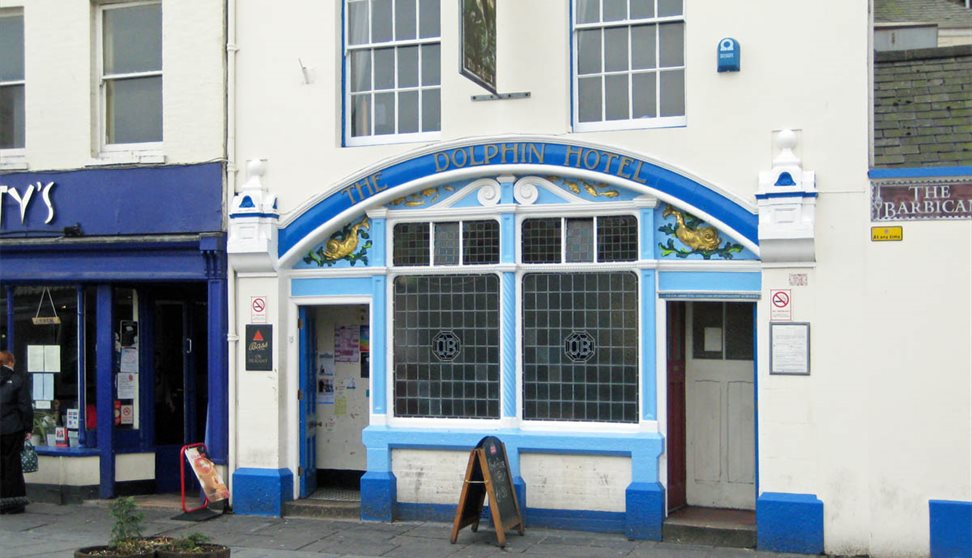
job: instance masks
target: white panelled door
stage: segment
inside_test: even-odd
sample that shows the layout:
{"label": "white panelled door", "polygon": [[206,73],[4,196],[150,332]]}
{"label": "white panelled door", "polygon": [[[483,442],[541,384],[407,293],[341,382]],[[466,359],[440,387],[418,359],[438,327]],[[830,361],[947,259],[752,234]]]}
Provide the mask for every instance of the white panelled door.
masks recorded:
{"label": "white panelled door", "polygon": [[[719,323],[710,318],[702,325],[693,322],[703,316],[713,317],[722,314],[723,302],[706,302],[689,304],[687,336],[686,375],[686,493],[688,505],[741,509],[755,509],[755,458],[753,360],[726,360],[726,348],[740,332],[731,330],[732,324],[724,320]],[[751,343],[751,332],[746,334]]]}

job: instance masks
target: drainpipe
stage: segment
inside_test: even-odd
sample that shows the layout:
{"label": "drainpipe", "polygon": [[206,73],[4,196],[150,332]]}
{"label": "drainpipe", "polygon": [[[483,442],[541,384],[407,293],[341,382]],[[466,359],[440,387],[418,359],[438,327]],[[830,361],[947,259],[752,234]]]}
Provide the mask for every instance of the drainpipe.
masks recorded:
{"label": "drainpipe", "polygon": [[[225,207],[224,213],[228,221],[228,212],[235,194],[238,170],[236,158],[236,55],[238,48],[236,41],[236,22],[237,0],[226,0],[226,143],[227,175]],[[236,297],[236,273],[227,257],[227,335],[228,353],[227,357],[228,375],[228,434],[227,481],[232,489],[233,472],[236,468],[238,440],[237,435],[238,399],[237,395],[238,389],[236,372],[238,339]],[[230,230],[227,221],[226,231]]]}

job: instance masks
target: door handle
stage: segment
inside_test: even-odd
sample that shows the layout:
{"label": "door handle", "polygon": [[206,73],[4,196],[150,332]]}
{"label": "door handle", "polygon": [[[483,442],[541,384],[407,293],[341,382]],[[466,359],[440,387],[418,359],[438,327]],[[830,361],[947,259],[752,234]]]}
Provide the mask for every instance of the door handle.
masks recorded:
{"label": "door handle", "polygon": [[186,354],[192,354],[192,339],[190,338],[186,338]]}

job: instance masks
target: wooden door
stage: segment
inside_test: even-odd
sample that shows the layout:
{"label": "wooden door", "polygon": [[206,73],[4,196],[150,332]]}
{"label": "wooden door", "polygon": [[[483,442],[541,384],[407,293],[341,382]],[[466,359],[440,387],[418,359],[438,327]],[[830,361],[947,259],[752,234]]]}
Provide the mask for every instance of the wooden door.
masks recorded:
{"label": "wooden door", "polygon": [[[686,500],[689,505],[741,509],[755,509],[754,371],[752,356],[752,304],[711,302],[695,302],[689,305],[687,334],[686,369]],[[730,358],[734,348],[744,347],[749,346],[748,360],[738,357]],[[741,321],[733,322],[732,315],[742,316]]]}
{"label": "wooden door", "polygon": [[666,444],[668,480],[667,493],[669,511],[686,506],[685,421],[685,302],[668,302],[667,307],[667,435]]}

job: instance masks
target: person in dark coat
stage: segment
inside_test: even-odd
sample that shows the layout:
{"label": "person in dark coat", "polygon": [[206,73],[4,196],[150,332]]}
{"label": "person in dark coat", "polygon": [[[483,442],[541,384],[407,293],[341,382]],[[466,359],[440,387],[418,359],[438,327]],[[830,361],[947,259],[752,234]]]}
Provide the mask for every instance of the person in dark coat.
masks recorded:
{"label": "person in dark coat", "polygon": [[33,422],[33,409],[29,381],[25,373],[15,371],[15,357],[9,352],[0,350],[0,513],[5,514],[23,513],[28,502],[21,462],[21,455],[25,440],[31,437]]}

